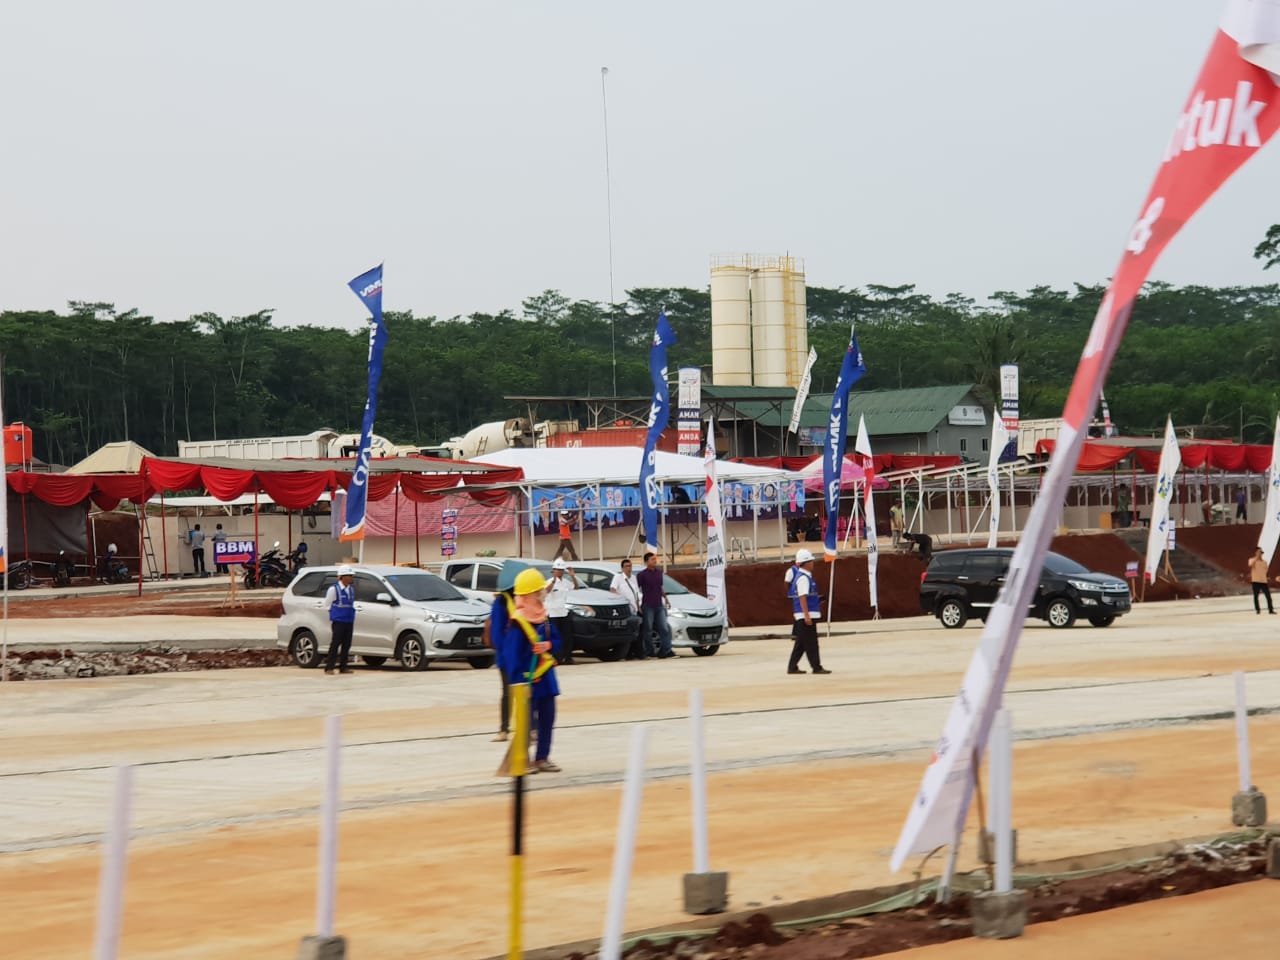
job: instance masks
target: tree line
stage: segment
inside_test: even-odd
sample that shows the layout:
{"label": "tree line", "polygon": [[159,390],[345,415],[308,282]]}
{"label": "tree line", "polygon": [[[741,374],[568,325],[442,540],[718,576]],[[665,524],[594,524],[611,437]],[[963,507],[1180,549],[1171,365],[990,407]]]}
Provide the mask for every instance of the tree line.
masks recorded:
{"label": "tree line", "polygon": [[[178,440],[300,434],[327,427],[343,432],[359,431],[365,396],[368,333],[309,325],[280,327],[269,310],[227,319],[207,312],[168,323],[105,303],[71,302],[65,312],[1,312],[0,330],[5,418],[32,426],[36,457],[68,465],[107,442],[130,438],[160,455],[175,455]],[[503,395],[648,396],[648,347],[659,310],[666,307],[679,341],[669,352],[670,366],[711,366],[710,290],[643,288],[615,306],[568,298],[553,289],[524,300],[519,309],[442,319],[403,312],[387,313],[388,335],[376,430],[398,443],[429,446],[486,421],[522,415]],[[1023,417],[1058,416],[1105,286],[994,292],[984,303],[960,295],[932,297],[910,286],[806,289],[810,344],[818,350],[812,392],[831,391],[853,322],[869,371],[855,390],[892,389],[972,382],[992,401],[998,393],[1000,364],[1017,361],[1021,367]],[[1199,434],[1270,443],[1280,397],[1280,286],[1217,288],[1152,284],[1138,302],[1105,388],[1113,416],[1125,433],[1157,434],[1170,413],[1178,427],[1196,426]],[[544,404],[542,414],[556,418],[562,414]]]}

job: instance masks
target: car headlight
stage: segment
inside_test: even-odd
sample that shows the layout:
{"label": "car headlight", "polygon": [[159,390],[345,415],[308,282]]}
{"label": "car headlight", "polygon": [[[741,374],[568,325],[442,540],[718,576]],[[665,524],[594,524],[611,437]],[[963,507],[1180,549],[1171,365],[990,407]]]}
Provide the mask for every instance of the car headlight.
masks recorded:
{"label": "car headlight", "polygon": [[597,615],[594,608],[588,605],[569,605],[569,612],[587,618],[593,618]]}
{"label": "car headlight", "polygon": [[451,614],[437,613],[428,613],[425,618],[427,621],[435,623],[448,623],[455,622],[455,618]]}
{"label": "car headlight", "polygon": [[1092,582],[1072,579],[1068,579],[1068,584],[1078,591],[1085,592],[1101,592],[1103,588],[1101,584]]}
{"label": "car headlight", "polygon": [[689,617],[691,615],[682,610],[673,607],[668,610],[667,615],[669,619],[680,619]]}

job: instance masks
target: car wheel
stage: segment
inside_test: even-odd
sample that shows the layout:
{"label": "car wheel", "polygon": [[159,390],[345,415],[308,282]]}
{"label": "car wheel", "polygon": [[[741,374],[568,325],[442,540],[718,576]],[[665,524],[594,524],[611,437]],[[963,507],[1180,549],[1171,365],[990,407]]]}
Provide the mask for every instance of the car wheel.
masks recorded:
{"label": "car wheel", "polygon": [[319,665],[321,658],[321,653],[316,636],[310,630],[302,629],[295,635],[290,645],[290,654],[295,664],[300,667],[306,669],[313,668]]}
{"label": "car wheel", "polygon": [[470,658],[468,662],[472,668],[477,670],[488,669],[493,666],[495,661],[493,656],[482,656],[478,657]]}
{"label": "car wheel", "polygon": [[1070,627],[1074,624],[1076,617],[1075,610],[1070,602],[1061,597],[1050,602],[1046,610],[1046,619],[1052,627],[1061,629]]}
{"label": "car wheel", "polygon": [[1095,627],[1104,628],[1110,626],[1116,619],[1114,615],[1105,615],[1090,617],[1089,622]]}
{"label": "car wheel", "polygon": [[366,665],[375,668],[381,668],[385,663],[388,657],[384,656],[361,655],[361,658]]}
{"label": "car wheel", "polygon": [[943,602],[938,611],[938,618],[945,628],[953,629],[963,627],[967,621],[968,617],[964,604],[954,599],[948,599]]}
{"label": "car wheel", "polygon": [[398,658],[405,670],[414,671],[419,671],[427,669],[430,659],[426,656],[425,643],[419,634],[411,632],[405,635],[401,641],[399,654]]}
{"label": "car wheel", "polygon": [[596,654],[598,659],[605,662],[615,662],[621,660],[625,654],[629,643],[624,643],[603,649]]}
{"label": "car wheel", "polygon": [[716,644],[712,645],[696,646],[692,648],[694,653],[698,656],[705,657],[713,656],[718,652],[720,645]]}

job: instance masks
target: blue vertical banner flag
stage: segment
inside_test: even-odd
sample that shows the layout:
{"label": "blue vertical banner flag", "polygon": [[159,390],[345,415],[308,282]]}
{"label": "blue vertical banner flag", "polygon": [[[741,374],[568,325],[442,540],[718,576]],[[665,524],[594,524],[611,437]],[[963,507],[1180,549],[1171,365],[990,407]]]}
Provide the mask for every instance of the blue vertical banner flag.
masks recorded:
{"label": "blue vertical banner flag", "polygon": [[350,281],[349,286],[370,311],[372,318],[370,332],[368,366],[368,388],[359,447],[351,481],[347,489],[345,519],[340,535],[340,541],[355,541],[364,539],[369,473],[371,439],[376,414],[377,398],[387,334],[382,311],[383,268],[381,264]]}
{"label": "blue vertical banner flag", "polygon": [[827,562],[835,558],[837,551],[837,528],[841,487],[841,477],[846,446],[848,421],[848,400],[850,389],[866,372],[855,331],[851,325],[850,340],[841,367],[833,395],[823,462],[823,478],[827,517],[824,545]]}
{"label": "blue vertical banner flag", "polygon": [[670,402],[667,378],[667,347],[677,341],[664,309],[659,315],[650,352],[649,365],[653,387],[653,395],[648,421],[648,428],[639,477],[642,501],[643,541],[655,552],[658,546],[658,512],[659,500],[657,483],[654,478],[657,441],[669,422]]}

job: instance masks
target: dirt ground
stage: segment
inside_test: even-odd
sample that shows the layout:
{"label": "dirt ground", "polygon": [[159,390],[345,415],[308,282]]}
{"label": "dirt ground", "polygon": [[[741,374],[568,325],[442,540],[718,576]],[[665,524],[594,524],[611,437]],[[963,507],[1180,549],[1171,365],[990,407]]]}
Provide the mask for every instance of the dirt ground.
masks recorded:
{"label": "dirt ground", "polygon": [[[666,955],[802,960],[870,956],[869,946],[901,948],[969,934],[958,905],[823,925],[796,941],[747,947],[742,927],[766,932],[787,917],[811,917],[834,912],[825,900],[787,914],[785,904],[910,879],[888,875],[884,859],[901,823],[902,802],[919,780],[921,756],[889,760],[831,761],[719,772],[709,776],[711,868],[729,870],[731,904],[745,912],[716,951]],[[347,811],[343,816],[339,849],[338,930],[363,960],[421,957],[479,958],[500,955],[505,941],[508,801],[505,795]],[[1022,859],[1041,860],[1230,829],[1227,812],[1234,760],[1229,721],[1185,728],[1117,733],[1017,745],[1015,807]],[[138,960],[219,960],[232,956],[289,956],[312,926],[318,830],[310,818],[285,818],[204,832],[140,837],[131,845],[122,956]],[[526,947],[533,948],[598,937],[601,927],[620,792],[617,784],[536,789],[528,798]],[[57,847],[0,857],[0,889],[6,890],[6,960],[55,960],[89,953],[100,857],[96,847]],[[646,783],[629,902],[628,924],[658,931],[719,930],[724,920],[687,918],[680,906],[680,875],[689,862],[688,789],[683,779]],[[1192,855],[1111,881],[1043,889],[1035,902],[1046,917],[1136,901],[1141,891],[1169,896],[1238,878],[1233,867]],[[1260,770],[1280,766],[1280,720],[1259,723],[1255,761]],[[1237,929],[1270,928],[1270,911],[1234,920]],[[1256,847],[1236,862],[1251,876],[1256,872]],[[959,863],[962,872],[978,868],[968,842]],[[537,953],[540,958],[573,956],[571,950]],[[756,912],[775,920],[745,923]]]}

